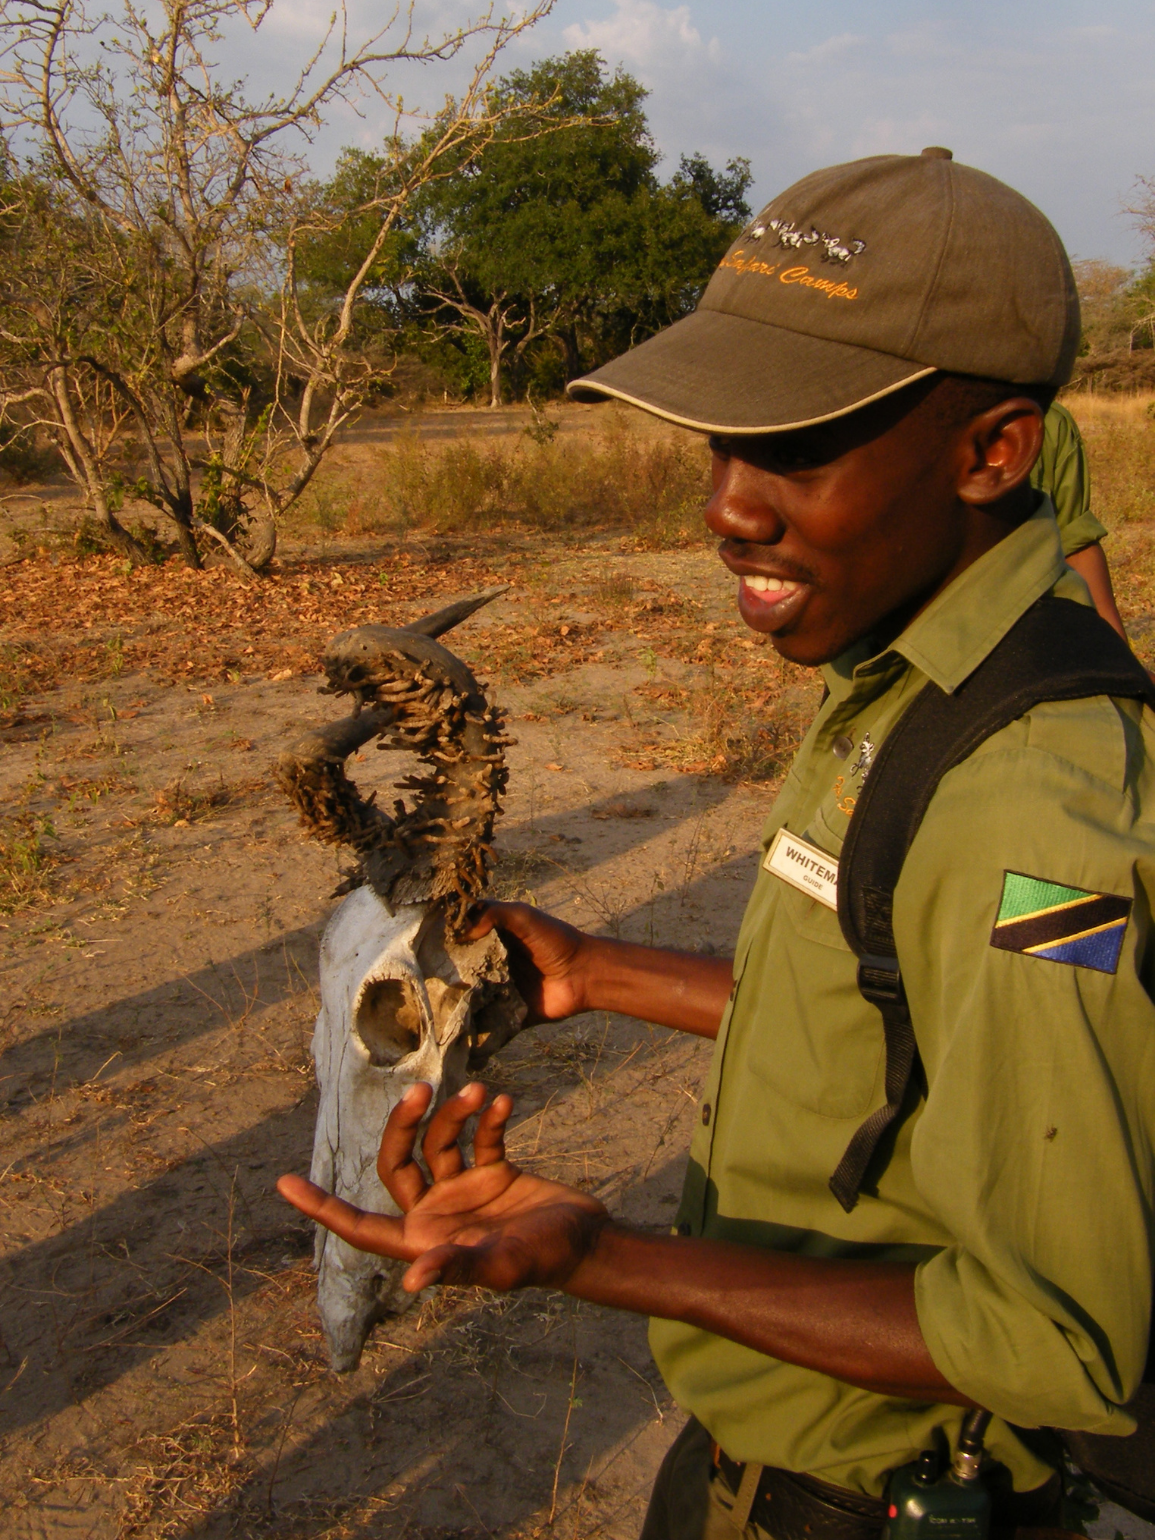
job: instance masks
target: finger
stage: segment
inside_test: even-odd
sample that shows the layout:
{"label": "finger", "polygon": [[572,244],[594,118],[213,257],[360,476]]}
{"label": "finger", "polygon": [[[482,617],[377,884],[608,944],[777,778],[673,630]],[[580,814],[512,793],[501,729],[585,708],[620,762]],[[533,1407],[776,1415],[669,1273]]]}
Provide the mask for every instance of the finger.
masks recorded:
{"label": "finger", "polygon": [[505,1131],[514,1106],[512,1098],[502,1093],[495,1098],[492,1104],[482,1113],[473,1142],[474,1164],[478,1167],[501,1162],[506,1159],[505,1142]]}
{"label": "finger", "polygon": [[481,1286],[504,1292],[517,1289],[537,1280],[538,1264],[533,1249],[510,1235],[490,1234],[473,1244],[446,1243],[426,1251],[414,1261],[403,1276],[402,1285],[407,1292],[416,1292],[437,1282],[459,1286]]}
{"label": "finger", "polygon": [[526,903],[491,900],[482,900],[473,907],[468,918],[469,928],[465,933],[465,940],[476,940],[496,929],[520,937],[531,935],[537,918],[541,912]]}
{"label": "finger", "polygon": [[468,913],[466,926],[462,937],[467,941],[474,941],[480,939],[495,929],[499,923],[498,910],[504,906],[494,901],[481,901],[473,906]]}
{"label": "finger", "polygon": [[488,1246],[447,1243],[430,1249],[417,1258],[402,1277],[402,1287],[406,1292],[415,1293],[437,1282],[450,1282],[462,1286],[484,1283],[485,1262]]}
{"label": "finger", "polygon": [[444,1245],[432,1249],[422,1254],[406,1271],[401,1280],[401,1286],[404,1291],[413,1294],[442,1281],[442,1269],[462,1248],[451,1245]]}
{"label": "finger", "polygon": [[419,1126],[433,1098],[433,1087],[424,1082],[417,1082],[409,1087],[391,1113],[383,1131],[377,1161],[377,1172],[382,1183],[403,1212],[408,1213],[428,1189],[425,1178],[413,1155]]}
{"label": "finger", "polygon": [[465,1169],[465,1162],[458,1143],[467,1120],[479,1110],[485,1099],[485,1087],[477,1081],[466,1086],[454,1096],[448,1098],[431,1120],[422,1144],[422,1154],[435,1181],[444,1180],[458,1174]]}
{"label": "finger", "polygon": [[413,1252],[402,1244],[403,1223],[394,1217],[368,1213],[328,1193],[308,1180],[293,1174],[285,1174],[277,1182],[278,1193],[302,1212],[360,1250],[398,1259],[407,1259]]}

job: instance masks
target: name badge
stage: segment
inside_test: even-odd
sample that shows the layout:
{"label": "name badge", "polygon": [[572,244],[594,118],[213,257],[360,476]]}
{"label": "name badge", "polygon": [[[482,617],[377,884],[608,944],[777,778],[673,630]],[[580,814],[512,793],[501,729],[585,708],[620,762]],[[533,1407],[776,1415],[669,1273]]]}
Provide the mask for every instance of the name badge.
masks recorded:
{"label": "name badge", "polygon": [[763,863],[762,867],[832,910],[837,910],[838,862],[824,852],[782,828],[777,832]]}

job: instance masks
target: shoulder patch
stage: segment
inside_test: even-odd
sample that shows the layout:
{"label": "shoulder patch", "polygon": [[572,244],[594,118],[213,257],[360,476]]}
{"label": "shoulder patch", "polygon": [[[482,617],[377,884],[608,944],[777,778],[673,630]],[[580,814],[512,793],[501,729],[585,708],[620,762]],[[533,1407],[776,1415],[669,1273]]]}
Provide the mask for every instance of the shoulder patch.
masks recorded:
{"label": "shoulder patch", "polygon": [[991,935],[991,945],[995,948],[1115,974],[1133,901],[1120,896],[1090,892],[1009,870],[1005,872],[999,911]]}

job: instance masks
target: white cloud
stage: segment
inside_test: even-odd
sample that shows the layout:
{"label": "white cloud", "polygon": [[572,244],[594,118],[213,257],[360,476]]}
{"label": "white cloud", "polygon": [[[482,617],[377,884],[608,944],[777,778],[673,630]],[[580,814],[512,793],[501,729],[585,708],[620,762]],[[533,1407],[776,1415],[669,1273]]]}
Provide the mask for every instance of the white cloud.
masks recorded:
{"label": "white cloud", "polygon": [[927,20],[909,28],[895,31],[886,38],[886,46],[892,56],[910,61],[909,68],[918,68],[916,61],[921,61],[923,68],[928,67],[932,61],[944,62],[956,59],[969,62],[974,58],[969,40],[951,20]]}
{"label": "white cloud", "polygon": [[829,38],[802,52],[792,52],[787,55],[787,63],[793,65],[809,65],[824,64],[835,58],[842,56],[859,48],[864,44],[865,39],[857,34],[846,32]]}
{"label": "white cloud", "polygon": [[651,69],[687,63],[705,58],[715,62],[719,56],[720,47],[716,37],[705,43],[693,22],[688,4],[665,8],[650,0],[615,0],[617,13],[607,19],[576,23],[565,28],[563,35],[569,48],[596,48],[611,64],[620,61]]}

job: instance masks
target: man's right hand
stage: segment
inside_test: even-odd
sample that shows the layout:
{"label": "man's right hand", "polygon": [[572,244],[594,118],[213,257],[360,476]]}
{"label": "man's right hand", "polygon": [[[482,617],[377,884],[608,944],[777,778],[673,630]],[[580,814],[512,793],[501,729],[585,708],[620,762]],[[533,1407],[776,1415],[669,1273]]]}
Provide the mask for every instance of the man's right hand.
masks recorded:
{"label": "man's right hand", "polygon": [[522,903],[484,902],[474,912],[467,939],[478,939],[496,928],[508,949],[513,977],[529,1009],[528,1025],[554,1021],[589,1010],[607,1010],[707,1037],[715,1037],[732,986],[731,959],[646,947],[606,937],[591,936],[535,908]]}
{"label": "man's right hand", "polygon": [[475,940],[498,928],[508,951],[512,976],[529,1010],[527,1025],[559,1020],[592,1008],[586,993],[586,963],[594,938],[528,904],[513,902],[485,901],[474,910],[466,939]]}

